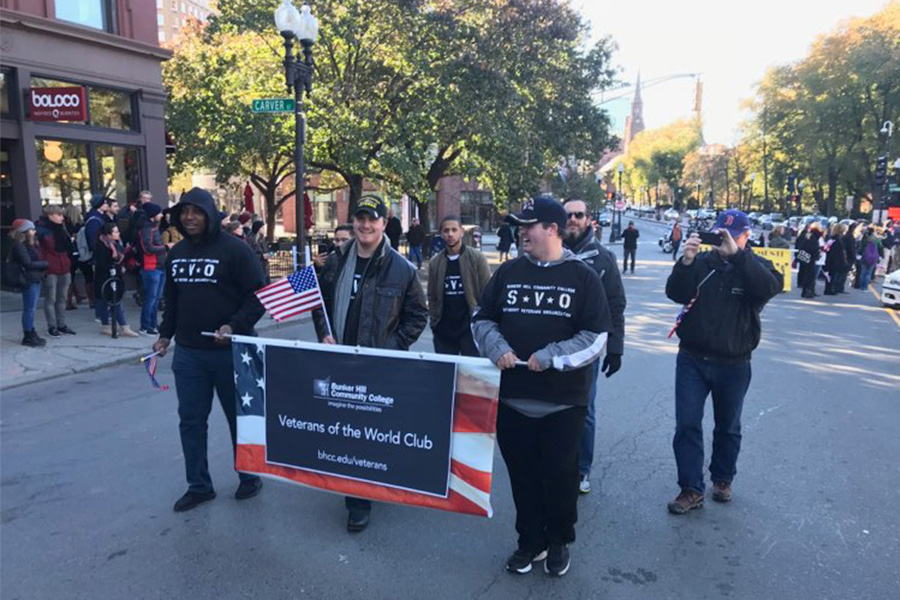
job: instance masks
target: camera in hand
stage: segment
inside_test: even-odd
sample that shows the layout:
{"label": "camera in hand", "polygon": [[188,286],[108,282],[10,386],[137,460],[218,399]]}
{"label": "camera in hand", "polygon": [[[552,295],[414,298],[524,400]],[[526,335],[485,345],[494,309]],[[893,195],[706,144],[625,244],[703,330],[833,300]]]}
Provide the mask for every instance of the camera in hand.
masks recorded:
{"label": "camera in hand", "polygon": [[702,244],[714,246],[721,246],[723,242],[723,235],[719,233],[711,232],[699,232],[699,237]]}
{"label": "camera in hand", "polygon": [[328,245],[329,244],[323,243],[319,243],[318,246],[317,253],[320,254],[327,254],[329,250]]}

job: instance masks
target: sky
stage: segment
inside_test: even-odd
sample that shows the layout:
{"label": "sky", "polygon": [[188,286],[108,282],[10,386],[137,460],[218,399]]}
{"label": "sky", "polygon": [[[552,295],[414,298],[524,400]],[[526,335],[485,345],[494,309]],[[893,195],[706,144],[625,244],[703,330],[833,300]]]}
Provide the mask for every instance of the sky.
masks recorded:
{"label": "sky", "polygon": [[[753,96],[755,87],[769,67],[801,60],[819,35],[832,31],[848,18],[870,16],[888,4],[888,0],[756,0],[741,3],[718,0],[661,0],[612,3],[598,0],[571,0],[590,23],[593,39],[610,34],[618,46],[612,62],[621,68],[620,79],[633,85],[639,70],[643,81],[676,74],[699,73],[703,84],[703,120],[705,142],[732,145],[739,139],[738,126],[749,115],[740,104]],[[645,126],[649,129],[658,128],[682,117],[689,117],[693,108],[694,78],[684,76],[642,90]],[[630,113],[632,91],[606,93],[607,98],[627,93],[627,97],[603,104],[613,117],[615,134],[622,135],[625,115]]]}

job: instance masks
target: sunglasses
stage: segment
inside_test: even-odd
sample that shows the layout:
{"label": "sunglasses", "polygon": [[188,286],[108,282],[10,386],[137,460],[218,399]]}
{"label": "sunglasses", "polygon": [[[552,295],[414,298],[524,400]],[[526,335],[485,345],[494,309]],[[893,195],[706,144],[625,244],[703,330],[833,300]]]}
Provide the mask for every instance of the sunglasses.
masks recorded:
{"label": "sunglasses", "polygon": [[586,212],[568,212],[567,215],[568,219],[582,219],[586,216]]}

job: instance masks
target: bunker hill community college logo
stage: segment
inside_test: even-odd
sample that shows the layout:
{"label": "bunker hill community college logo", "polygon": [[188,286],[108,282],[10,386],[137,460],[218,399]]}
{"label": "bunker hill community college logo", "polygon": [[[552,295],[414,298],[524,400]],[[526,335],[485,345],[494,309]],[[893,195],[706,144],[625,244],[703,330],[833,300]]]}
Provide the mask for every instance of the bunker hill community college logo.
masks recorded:
{"label": "bunker hill community college logo", "polygon": [[331,381],[329,377],[325,379],[314,379],[313,384],[313,392],[314,396],[319,397],[330,398],[330,385]]}

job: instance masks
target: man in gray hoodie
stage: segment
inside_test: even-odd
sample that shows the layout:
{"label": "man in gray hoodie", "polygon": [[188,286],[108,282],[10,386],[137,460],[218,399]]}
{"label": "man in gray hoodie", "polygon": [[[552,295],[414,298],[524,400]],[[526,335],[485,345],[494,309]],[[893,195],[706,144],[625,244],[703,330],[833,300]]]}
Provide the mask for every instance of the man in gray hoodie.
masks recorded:
{"label": "man in gray hoodie", "polygon": [[506,569],[512,573],[529,573],[534,562],[546,559],[544,571],[555,576],[565,575],[570,565],[568,544],[574,541],[579,477],[577,457],[593,380],[593,364],[605,348],[608,333],[612,328],[607,300],[597,273],[563,247],[567,211],[553,198],[541,197],[526,203],[521,213],[509,217],[519,227],[523,256],[503,264],[488,283],[472,321],[473,337],[480,352],[502,370],[497,426],[498,444],[508,469],[517,515],[518,547],[507,560]]}

